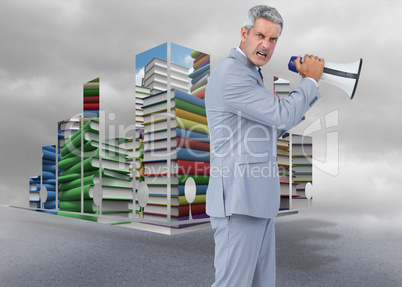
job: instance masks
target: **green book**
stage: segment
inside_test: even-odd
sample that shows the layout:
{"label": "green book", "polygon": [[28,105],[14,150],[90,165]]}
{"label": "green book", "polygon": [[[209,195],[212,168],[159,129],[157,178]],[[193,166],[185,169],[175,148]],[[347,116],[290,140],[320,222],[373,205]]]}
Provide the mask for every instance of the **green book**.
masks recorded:
{"label": "green book", "polygon": [[[171,108],[176,108],[180,109],[200,115],[206,117],[206,111],[204,107],[197,106],[179,99],[171,99]],[[150,114],[163,111],[167,111],[167,100],[164,100],[164,101],[151,104],[147,106],[143,106],[144,116],[150,115]]]}
{"label": "green book", "polygon": [[[81,152],[76,152],[79,154],[71,153],[67,154],[66,156],[62,156],[61,160],[59,161],[58,166],[60,170],[65,170],[73,166],[81,161]],[[126,161],[127,155],[117,151],[113,151],[105,149],[102,149],[103,153],[102,155],[102,159],[105,159],[117,161],[122,161],[122,162]],[[88,141],[84,146],[84,159],[93,156],[99,157],[99,148],[93,145],[94,141]]]}
{"label": "green book", "polygon": [[[118,172],[104,168],[102,168],[102,176],[106,176],[111,177],[127,180],[130,180],[130,177],[128,173],[124,173]],[[81,174],[80,172],[76,173],[64,173],[64,170],[58,178],[58,182],[60,183],[64,183],[72,181],[81,178]],[[88,171],[84,172],[84,177],[90,176],[92,175],[99,176],[99,169],[95,169]]]}
{"label": "green book", "polygon": [[[121,200],[102,200],[102,213],[112,213],[125,212],[129,212],[129,202]],[[75,201],[64,201],[60,202],[60,210],[62,211],[77,212],[81,212],[81,203],[80,199]],[[84,200],[84,213],[94,213],[99,209],[94,203],[92,199]]]}
{"label": "green book", "polygon": [[[130,173],[129,168],[129,163],[106,159],[102,159],[101,164],[103,169],[104,168],[109,169],[118,172],[126,174]],[[83,167],[85,172],[87,171],[99,169],[100,165],[100,161],[98,157],[96,156],[91,156],[93,157],[86,158],[83,162]],[[75,173],[80,173],[81,171],[81,161],[78,162],[78,163],[67,169],[63,171],[63,175]]]}
{"label": "green book", "polygon": [[[118,187],[102,186],[103,195],[103,199],[126,200],[133,200],[133,188],[129,187]],[[59,196],[60,201],[72,201],[81,199],[81,187],[77,187],[66,191],[62,191]],[[84,199],[93,199],[93,193],[94,185],[83,185],[83,191]]]}
{"label": "green book", "polygon": [[[102,185],[107,186],[108,186],[131,187],[132,185],[129,179],[121,179],[113,177],[106,176],[102,176]],[[81,187],[81,179],[80,177],[71,181],[60,184],[59,189],[61,191],[66,191],[77,187]],[[91,175],[83,178],[83,185],[94,185],[101,182],[99,176],[95,175]]]}

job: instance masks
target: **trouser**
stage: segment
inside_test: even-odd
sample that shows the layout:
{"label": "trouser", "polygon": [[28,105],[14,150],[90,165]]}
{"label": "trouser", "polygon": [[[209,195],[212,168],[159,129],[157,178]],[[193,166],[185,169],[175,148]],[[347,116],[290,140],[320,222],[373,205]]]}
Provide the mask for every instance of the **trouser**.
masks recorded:
{"label": "trouser", "polygon": [[259,286],[270,287],[275,287],[276,267],[275,242],[274,219],[257,218],[244,215],[233,215],[223,218],[211,217],[211,224],[214,231],[215,249],[215,259],[214,263],[216,272],[213,287],[255,287]]}

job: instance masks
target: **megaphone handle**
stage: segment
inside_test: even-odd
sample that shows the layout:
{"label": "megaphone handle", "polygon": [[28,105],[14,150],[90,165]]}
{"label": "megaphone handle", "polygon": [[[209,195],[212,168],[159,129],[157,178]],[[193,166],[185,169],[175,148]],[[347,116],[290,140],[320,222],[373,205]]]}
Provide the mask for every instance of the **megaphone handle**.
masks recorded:
{"label": "megaphone handle", "polygon": [[[290,59],[289,63],[288,64],[289,71],[290,70],[294,72],[297,73],[299,72],[297,70],[294,62],[297,58],[297,56],[292,56]],[[301,58],[300,60],[301,64],[303,61],[303,57],[299,57]]]}

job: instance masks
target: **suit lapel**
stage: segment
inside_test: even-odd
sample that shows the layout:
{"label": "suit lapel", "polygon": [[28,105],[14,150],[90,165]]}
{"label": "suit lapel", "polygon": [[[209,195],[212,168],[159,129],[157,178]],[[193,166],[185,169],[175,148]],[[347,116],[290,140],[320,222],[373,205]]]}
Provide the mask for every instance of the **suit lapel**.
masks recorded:
{"label": "suit lapel", "polygon": [[262,79],[258,71],[252,63],[243,55],[234,48],[230,51],[230,56],[238,60],[242,63],[253,72],[254,77],[257,81],[260,86],[264,87],[264,84]]}

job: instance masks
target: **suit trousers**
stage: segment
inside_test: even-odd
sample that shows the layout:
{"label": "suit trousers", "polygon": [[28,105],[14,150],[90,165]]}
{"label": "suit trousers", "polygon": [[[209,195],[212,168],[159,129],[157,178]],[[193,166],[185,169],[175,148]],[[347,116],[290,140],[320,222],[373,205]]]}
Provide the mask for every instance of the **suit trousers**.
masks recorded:
{"label": "suit trousers", "polygon": [[276,273],[275,236],[274,223],[274,219],[260,218],[236,214],[225,218],[211,217],[211,224],[212,228],[215,232],[214,236],[215,244],[215,281],[212,287],[259,287],[257,286],[271,287],[275,287]]}

